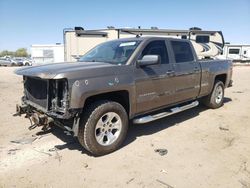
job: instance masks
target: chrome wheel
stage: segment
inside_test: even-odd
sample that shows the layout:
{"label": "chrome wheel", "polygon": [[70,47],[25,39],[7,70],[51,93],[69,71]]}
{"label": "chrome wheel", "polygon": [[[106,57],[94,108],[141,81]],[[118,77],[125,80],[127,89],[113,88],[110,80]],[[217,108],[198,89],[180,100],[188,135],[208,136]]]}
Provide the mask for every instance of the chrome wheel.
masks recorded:
{"label": "chrome wheel", "polygon": [[221,103],[221,102],[223,99],[223,90],[222,86],[219,85],[216,89],[215,92],[215,101],[217,104]]}
{"label": "chrome wheel", "polygon": [[108,146],[115,142],[119,136],[122,128],[122,122],[120,117],[117,113],[113,112],[107,112],[109,113],[105,113],[98,121],[95,128],[95,136],[96,140],[99,144],[104,146]]}

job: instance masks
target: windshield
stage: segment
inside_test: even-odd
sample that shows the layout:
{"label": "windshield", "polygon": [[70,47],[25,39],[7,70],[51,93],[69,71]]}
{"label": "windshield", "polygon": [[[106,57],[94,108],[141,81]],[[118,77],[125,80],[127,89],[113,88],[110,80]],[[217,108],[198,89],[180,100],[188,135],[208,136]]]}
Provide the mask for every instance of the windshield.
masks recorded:
{"label": "windshield", "polygon": [[91,62],[89,61],[96,62],[104,62],[116,64],[125,64],[136,48],[140,42],[141,41],[113,41],[109,42],[106,42],[101,44],[97,46],[81,57],[79,61],[82,62]]}

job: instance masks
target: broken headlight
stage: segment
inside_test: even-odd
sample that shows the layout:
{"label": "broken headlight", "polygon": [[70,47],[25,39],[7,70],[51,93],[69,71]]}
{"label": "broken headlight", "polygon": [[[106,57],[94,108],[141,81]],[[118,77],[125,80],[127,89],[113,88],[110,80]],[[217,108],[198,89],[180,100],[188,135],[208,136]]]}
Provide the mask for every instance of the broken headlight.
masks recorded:
{"label": "broken headlight", "polygon": [[49,91],[50,91],[50,95],[49,97],[51,101],[51,110],[61,112],[65,112],[68,107],[68,101],[69,103],[68,96],[68,84],[66,79],[60,79],[56,80],[51,80]]}

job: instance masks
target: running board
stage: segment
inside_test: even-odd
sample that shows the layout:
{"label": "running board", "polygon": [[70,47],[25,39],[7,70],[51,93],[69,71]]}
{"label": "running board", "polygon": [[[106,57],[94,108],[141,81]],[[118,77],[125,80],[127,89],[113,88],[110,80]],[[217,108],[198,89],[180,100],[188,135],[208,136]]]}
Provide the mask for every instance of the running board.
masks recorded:
{"label": "running board", "polygon": [[142,124],[157,120],[174,114],[184,111],[191,108],[195,107],[199,105],[199,102],[198,101],[194,101],[194,102],[188,104],[180,107],[175,107],[168,110],[170,111],[162,112],[157,114],[144,116],[139,118],[134,119],[133,122],[133,123],[138,124]]}

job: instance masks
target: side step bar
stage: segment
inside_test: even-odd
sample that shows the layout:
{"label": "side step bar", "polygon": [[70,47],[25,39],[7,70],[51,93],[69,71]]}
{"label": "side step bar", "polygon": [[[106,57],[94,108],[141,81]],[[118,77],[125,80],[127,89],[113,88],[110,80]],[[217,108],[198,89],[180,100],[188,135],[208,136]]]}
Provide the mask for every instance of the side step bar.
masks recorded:
{"label": "side step bar", "polygon": [[133,123],[138,124],[142,124],[150,122],[156,120],[172,115],[186,110],[197,106],[199,105],[199,102],[197,101],[193,101],[195,102],[192,102],[188,104],[184,105],[180,107],[176,107],[172,108],[165,112],[162,112],[157,114],[144,116],[144,117],[137,118],[133,120]]}

